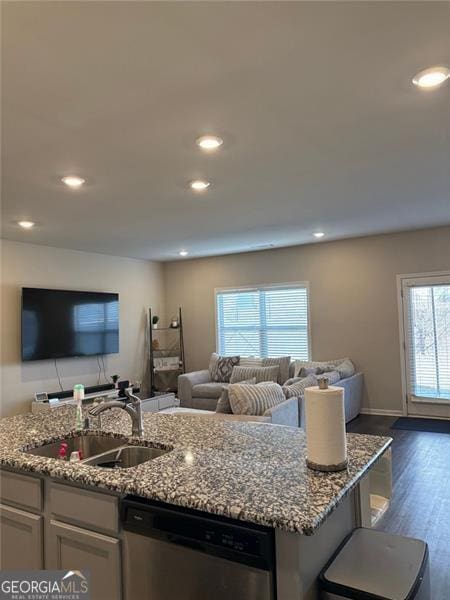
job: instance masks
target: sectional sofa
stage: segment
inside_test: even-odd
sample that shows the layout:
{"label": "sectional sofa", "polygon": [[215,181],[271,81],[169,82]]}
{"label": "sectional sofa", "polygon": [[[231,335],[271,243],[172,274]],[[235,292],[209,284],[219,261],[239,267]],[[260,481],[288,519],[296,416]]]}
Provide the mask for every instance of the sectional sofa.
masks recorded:
{"label": "sectional sofa", "polygon": [[[215,411],[218,400],[222,392],[223,387],[229,385],[226,383],[211,381],[210,371],[207,369],[188,373],[179,376],[178,383],[178,396],[180,400],[180,406],[185,409],[195,409],[207,411]],[[342,379],[333,385],[344,387],[345,397],[345,411],[346,423],[357,417],[360,412],[362,404],[363,380],[363,375],[360,371],[347,378]],[[302,395],[298,400],[299,425],[304,427],[304,398]],[[293,376],[293,362],[291,365],[290,376]]]}

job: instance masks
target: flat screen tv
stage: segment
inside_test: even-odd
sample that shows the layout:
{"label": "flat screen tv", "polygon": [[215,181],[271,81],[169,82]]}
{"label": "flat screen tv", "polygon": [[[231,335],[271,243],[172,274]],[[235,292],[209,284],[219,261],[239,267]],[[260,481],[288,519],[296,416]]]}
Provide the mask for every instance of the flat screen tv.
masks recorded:
{"label": "flat screen tv", "polygon": [[22,288],[22,360],[27,361],[119,353],[119,294],[107,293],[30,288]]}

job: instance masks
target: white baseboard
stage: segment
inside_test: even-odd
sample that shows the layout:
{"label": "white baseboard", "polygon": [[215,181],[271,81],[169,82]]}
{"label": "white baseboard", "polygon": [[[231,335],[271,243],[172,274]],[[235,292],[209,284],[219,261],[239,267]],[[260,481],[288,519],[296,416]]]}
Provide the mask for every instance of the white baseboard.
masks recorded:
{"label": "white baseboard", "polygon": [[367,408],[362,408],[361,410],[361,414],[371,415],[388,416],[403,416],[403,412],[400,410],[383,409]]}

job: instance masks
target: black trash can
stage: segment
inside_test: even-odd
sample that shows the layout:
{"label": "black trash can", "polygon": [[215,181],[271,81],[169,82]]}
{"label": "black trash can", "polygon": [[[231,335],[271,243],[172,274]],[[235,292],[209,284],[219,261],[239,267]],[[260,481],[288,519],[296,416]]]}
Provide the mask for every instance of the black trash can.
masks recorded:
{"label": "black trash can", "polygon": [[428,546],[421,540],[364,528],[357,528],[346,539],[323,570],[319,577],[322,599],[329,600],[349,599],[364,600],[431,600],[430,588]]}

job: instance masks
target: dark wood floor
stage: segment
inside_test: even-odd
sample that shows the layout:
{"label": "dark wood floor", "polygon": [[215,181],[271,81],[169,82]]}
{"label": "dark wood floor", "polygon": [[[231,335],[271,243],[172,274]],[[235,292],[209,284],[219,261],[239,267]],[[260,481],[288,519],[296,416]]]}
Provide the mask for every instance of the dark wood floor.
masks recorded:
{"label": "dark wood floor", "polygon": [[430,553],[432,600],[450,600],[450,435],[424,432],[393,430],[389,428],[396,418],[362,415],[349,424],[348,430],[352,432],[386,435],[394,438],[393,447],[393,496],[390,508],[380,522],[379,529],[422,539],[428,542]]}

